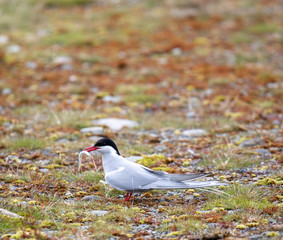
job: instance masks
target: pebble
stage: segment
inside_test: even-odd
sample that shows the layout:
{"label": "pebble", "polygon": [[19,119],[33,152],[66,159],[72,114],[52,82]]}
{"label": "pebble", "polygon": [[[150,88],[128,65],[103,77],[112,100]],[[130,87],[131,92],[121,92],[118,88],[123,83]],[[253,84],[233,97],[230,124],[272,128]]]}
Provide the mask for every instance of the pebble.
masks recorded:
{"label": "pebble", "polygon": [[4,88],[2,91],[3,96],[4,95],[8,95],[12,93],[12,90],[9,88]]}
{"label": "pebble", "polygon": [[100,197],[92,195],[88,195],[90,196],[86,196],[81,199],[83,201],[97,201],[102,198],[100,198]]}
{"label": "pebble", "polygon": [[255,146],[264,145],[266,142],[260,138],[256,138],[252,139],[247,139],[242,141],[239,145],[240,148],[252,147]]}
{"label": "pebble", "polygon": [[21,218],[23,217],[19,215],[15,213],[14,213],[2,208],[0,208],[0,214],[3,215],[10,217],[17,218]]}
{"label": "pebble", "polygon": [[0,44],[4,44],[3,45],[8,43],[9,40],[8,36],[4,35],[0,35]]}
{"label": "pebble", "polygon": [[94,210],[87,212],[89,214],[99,216],[103,216],[108,213],[108,211],[100,210]]}
{"label": "pebble", "polygon": [[103,101],[108,102],[114,103],[118,103],[121,102],[122,98],[121,96],[105,96],[104,98],[103,96]]}
{"label": "pebble", "polygon": [[87,128],[83,128],[79,131],[82,133],[91,133],[95,135],[99,135],[103,134],[104,130],[104,128],[102,127],[89,127]]}
{"label": "pebble", "polygon": [[167,149],[166,146],[162,145],[158,145],[154,147],[154,151],[155,150],[158,152],[162,152]]}
{"label": "pebble", "polygon": [[21,51],[21,47],[18,45],[12,45],[8,47],[7,50],[8,53],[19,53]]}
{"label": "pebble", "polygon": [[197,137],[204,136],[208,134],[207,131],[206,131],[202,129],[191,129],[189,130],[184,130],[182,133],[182,135],[192,137]]}
{"label": "pebble", "polygon": [[133,128],[138,126],[138,123],[134,121],[126,119],[110,118],[102,118],[104,119],[93,120],[92,122],[95,124],[100,125],[104,125],[108,127],[113,131],[118,131],[125,127]]}
{"label": "pebble", "polygon": [[29,61],[25,63],[26,68],[32,69],[36,69],[37,67],[37,63],[30,61]]}
{"label": "pebble", "polygon": [[53,63],[59,65],[67,64],[71,63],[72,59],[70,57],[66,56],[58,56],[54,59]]}
{"label": "pebble", "polygon": [[56,141],[58,143],[66,143],[71,142],[69,140],[65,138],[62,138]]}
{"label": "pebble", "polygon": [[268,150],[264,149],[257,149],[254,151],[265,157],[271,157],[272,155]]}
{"label": "pebble", "polygon": [[192,195],[187,195],[189,196],[184,196],[184,201],[190,201],[194,199],[194,196]]}

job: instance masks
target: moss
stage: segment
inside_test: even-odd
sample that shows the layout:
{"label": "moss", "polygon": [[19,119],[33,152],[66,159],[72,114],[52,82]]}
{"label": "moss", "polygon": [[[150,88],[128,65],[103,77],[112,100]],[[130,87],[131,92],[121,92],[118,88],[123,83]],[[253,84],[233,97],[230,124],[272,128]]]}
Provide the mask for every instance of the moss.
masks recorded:
{"label": "moss", "polygon": [[248,228],[247,226],[243,224],[240,224],[236,226],[236,229],[241,229],[242,230]]}
{"label": "moss", "polygon": [[91,0],[59,0],[61,1],[55,0],[43,0],[43,2],[47,5],[45,6],[54,7],[70,7],[78,5],[83,5],[88,4],[94,2]]}
{"label": "moss", "polygon": [[266,236],[269,237],[276,237],[280,236],[279,232],[276,232],[273,231],[266,233]]}
{"label": "moss", "polygon": [[274,179],[267,177],[267,178],[260,180],[259,179],[256,183],[256,185],[260,186],[263,185],[276,185],[278,182]]}
{"label": "moss", "polygon": [[47,146],[47,142],[45,140],[32,137],[22,137],[12,140],[8,143],[7,144],[7,148],[9,148],[11,150],[18,150],[22,148],[31,150],[34,149],[42,149],[46,147]]}
{"label": "moss", "polygon": [[154,155],[144,156],[143,159],[137,161],[138,163],[143,165],[147,167],[157,166],[161,164],[162,163],[164,163],[166,159],[164,155],[160,154],[152,154]]}

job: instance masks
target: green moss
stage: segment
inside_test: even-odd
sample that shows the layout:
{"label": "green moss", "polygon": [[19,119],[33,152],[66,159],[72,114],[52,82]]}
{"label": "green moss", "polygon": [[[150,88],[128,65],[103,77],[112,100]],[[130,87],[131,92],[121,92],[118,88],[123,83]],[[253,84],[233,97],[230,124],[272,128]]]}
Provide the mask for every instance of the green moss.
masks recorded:
{"label": "green moss", "polygon": [[157,166],[161,164],[162,163],[164,163],[166,159],[164,155],[160,154],[152,154],[154,155],[144,156],[143,159],[139,160],[138,159],[138,163],[143,165],[147,167]]}
{"label": "green moss", "polygon": [[256,183],[256,185],[260,186],[263,185],[275,185],[279,183],[275,180],[277,179],[273,179],[268,177],[267,178],[260,180],[259,179]]}
{"label": "green moss", "polygon": [[78,5],[83,5],[88,4],[94,2],[91,0],[59,0],[61,1],[55,0],[43,0],[43,1],[46,5],[47,6],[52,7],[56,6],[54,7],[70,7]]}
{"label": "green moss", "polygon": [[90,45],[94,45],[98,44],[98,38],[96,38],[93,34],[84,32],[82,31],[74,31],[74,30],[69,32],[63,33],[56,33],[45,38],[44,38],[42,43],[46,45],[58,44],[66,46],[71,46]]}
{"label": "green moss", "polygon": [[22,223],[21,219],[16,218],[12,218],[1,215],[0,216],[0,223],[1,221],[0,228],[0,234],[2,234],[14,231],[15,230],[21,228],[23,223]]}
{"label": "green moss", "polygon": [[158,94],[147,93],[147,90],[151,87],[146,85],[145,86],[141,85],[121,85],[123,86],[119,86],[116,93],[124,95],[124,98],[125,102],[133,104],[134,103],[139,104],[154,103],[158,102],[162,100],[162,95]]}
{"label": "green moss", "polygon": [[32,137],[19,137],[21,138],[14,139],[7,143],[7,148],[9,148],[11,150],[18,150],[22,149],[22,148],[31,150],[34,149],[42,149],[46,147],[47,146],[47,142],[45,140]]}
{"label": "green moss", "polygon": [[248,28],[249,31],[253,33],[260,34],[272,33],[275,32],[279,30],[279,26],[275,24],[267,23],[262,23],[255,25]]}
{"label": "green moss", "polygon": [[250,40],[252,40],[250,35],[248,33],[242,32],[238,32],[234,34],[231,37],[231,39],[233,42],[238,44],[239,43],[248,43],[252,41]]}

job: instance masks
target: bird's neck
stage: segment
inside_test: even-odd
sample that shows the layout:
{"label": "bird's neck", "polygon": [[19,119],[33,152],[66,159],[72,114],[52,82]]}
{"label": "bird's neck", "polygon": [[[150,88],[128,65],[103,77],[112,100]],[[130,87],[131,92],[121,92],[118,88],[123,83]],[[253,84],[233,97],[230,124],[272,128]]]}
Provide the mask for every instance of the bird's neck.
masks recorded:
{"label": "bird's neck", "polygon": [[123,160],[123,158],[115,152],[110,152],[102,155],[103,168],[105,173],[106,174],[112,171],[114,171],[121,167],[121,163]]}

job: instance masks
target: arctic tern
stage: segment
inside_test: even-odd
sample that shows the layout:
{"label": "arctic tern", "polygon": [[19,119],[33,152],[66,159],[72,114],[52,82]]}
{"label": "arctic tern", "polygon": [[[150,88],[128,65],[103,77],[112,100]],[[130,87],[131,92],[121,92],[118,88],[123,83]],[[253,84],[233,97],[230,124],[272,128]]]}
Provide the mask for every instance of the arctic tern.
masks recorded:
{"label": "arctic tern", "polygon": [[226,184],[215,181],[193,181],[211,174],[207,173],[179,174],[172,174],[162,171],[155,171],[137,163],[131,162],[121,156],[116,144],[110,138],[102,138],[96,142],[94,146],[89,147],[83,150],[89,153],[94,151],[102,154],[102,161],[106,182],[116,189],[128,192],[124,201],[129,201],[133,193],[138,192],[144,192],[156,189],[186,189],[203,188],[224,185]]}

